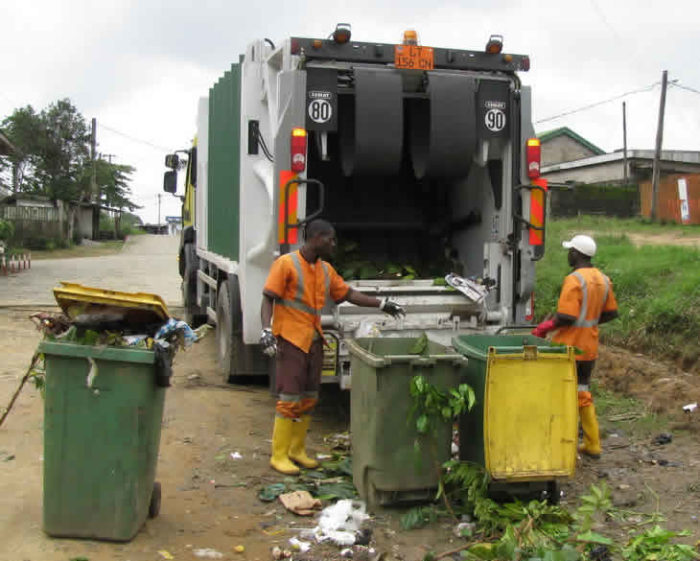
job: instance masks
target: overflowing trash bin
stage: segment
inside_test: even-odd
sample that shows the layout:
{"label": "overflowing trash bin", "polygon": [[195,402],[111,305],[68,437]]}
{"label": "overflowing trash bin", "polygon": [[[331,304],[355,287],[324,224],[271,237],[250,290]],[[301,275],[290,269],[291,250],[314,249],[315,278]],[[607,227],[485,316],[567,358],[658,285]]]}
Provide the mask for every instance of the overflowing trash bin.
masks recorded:
{"label": "overflowing trash bin", "polygon": [[549,483],[550,492],[559,479],[573,477],[575,468],[578,418],[577,403],[577,383],[574,348],[555,344],[531,335],[475,335],[456,336],[452,341],[454,348],[469,359],[464,378],[476,393],[476,406],[460,418],[460,459],[484,466],[494,483],[515,484],[533,482]]}
{"label": "overflowing trash bin", "polygon": [[171,363],[178,337],[192,337],[192,331],[170,318],[165,303],[156,295],[109,291],[65,283],[53,292],[72,326],[65,333],[45,337],[38,347],[44,356],[45,378],[43,529],[51,536],[127,541],[133,538],[148,517],[158,516],[162,491],[155,479],[166,386],[170,385]]}
{"label": "overflowing trash bin", "polygon": [[347,341],[348,348],[351,355],[352,380],[351,393],[351,429],[353,456],[353,482],[361,497],[369,506],[397,504],[402,502],[433,499],[438,484],[439,466],[450,458],[452,435],[452,423],[444,422],[431,434],[419,434],[411,414],[412,404],[409,385],[413,376],[422,375],[431,384],[443,390],[457,387],[468,363],[464,356],[429,340],[423,353],[411,354],[418,338],[361,338]]}

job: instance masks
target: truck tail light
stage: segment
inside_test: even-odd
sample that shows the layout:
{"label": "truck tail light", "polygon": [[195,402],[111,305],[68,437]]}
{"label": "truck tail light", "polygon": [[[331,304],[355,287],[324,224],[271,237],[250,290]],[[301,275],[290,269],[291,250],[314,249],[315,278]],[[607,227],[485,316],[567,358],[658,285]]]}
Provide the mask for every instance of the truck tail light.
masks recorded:
{"label": "truck tail light", "polygon": [[540,141],[538,138],[531,138],[527,140],[526,151],[527,173],[528,178],[535,179],[540,176],[541,151]]}
{"label": "truck tail light", "polygon": [[525,320],[529,322],[533,321],[534,317],[535,303],[535,293],[533,292],[530,297],[526,304],[525,311]]}
{"label": "truck tail light", "polygon": [[547,180],[543,178],[532,179],[533,188],[530,189],[530,224],[541,229],[529,228],[529,244],[536,246],[540,246],[544,245],[545,233],[544,229],[545,225],[545,205],[547,186]]}
{"label": "truck tail light", "polygon": [[305,129],[301,128],[295,128],[292,130],[291,141],[291,170],[296,173],[300,173],[304,171],[306,167],[307,137],[307,133]]}

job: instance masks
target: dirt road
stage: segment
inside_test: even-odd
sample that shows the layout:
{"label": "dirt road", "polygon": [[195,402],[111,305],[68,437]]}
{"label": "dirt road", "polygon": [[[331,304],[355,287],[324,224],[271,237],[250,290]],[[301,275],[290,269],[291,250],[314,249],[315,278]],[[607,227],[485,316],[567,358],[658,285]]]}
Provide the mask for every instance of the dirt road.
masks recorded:
{"label": "dirt road", "polygon": [[[313,521],[288,514],[278,502],[262,503],[256,496],[261,486],[284,480],[268,468],[270,435],[274,402],[264,385],[234,386],[223,384],[214,362],[216,339],[211,335],[187,352],[176,356],[174,384],[167,392],[157,478],[163,484],[163,502],[160,517],[149,521],[133,541],[126,544],[48,538],[41,530],[42,508],[42,448],[43,400],[35,389],[27,386],[0,432],[0,561],[67,561],[81,556],[92,561],[160,561],[170,555],[176,560],[196,560],[194,549],[213,548],[230,560],[269,560],[272,545],[285,545],[299,527],[313,526]],[[603,386],[635,396],[645,405],[629,414],[613,407],[602,421],[605,435],[603,459],[580,463],[575,480],[564,486],[564,503],[574,509],[577,497],[591,484],[605,480],[613,491],[614,502],[622,508],[665,514],[669,528],[700,531],[697,517],[700,512],[700,444],[698,414],[679,414],[682,404],[700,400],[700,380],[669,366],[621,351],[606,349],[599,362],[597,375]],[[127,288],[116,281],[130,283],[129,288],[148,290],[129,277],[128,271],[144,270],[158,274],[166,287],[178,286],[173,257],[165,254],[165,246],[173,242],[144,237],[113,261],[76,264],[94,277],[72,277],[83,282]],[[453,522],[444,519],[421,530],[402,532],[398,526],[399,511],[387,511],[376,518],[374,536],[378,552],[388,552],[386,560],[418,561],[430,550],[442,552],[462,543],[452,536]],[[0,339],[3,351],[0,369],[0,407],[6,404],[41,337],[27,319],[28,310],[0,310]],[[349,428],[348,395],[325,387],[321,407],[313,422],[309,439],[312,450],[323,453],[329,449],[323,437]],[[660,430],[673,432],[673,441],[666,445],[651,445],[651,438]],[[51,300],[37,291],[47,281],[31,280],[42,301]],[[317,553],[309,559],[339,558],[337,548],[332,556]],[[170,288],[168,300],[177,302],[177,291]],[[4,299],[12,288],[1,284]],[[148,256],[149,245],[162,253]],[[235,553],[234,546],[244,545],[244,553]],[[230,457],[236,451],[242,459]]]}
{"label": "dirt road", "polygon": [[132,292],[147,292],[159,294],[170,305],[180,306],[180,280],[177,274],[177,250],[179,238],[175,236],[138,235],[127,238],[121,253],[97,257],[41,260],[32,262],[31,269],[6,277],[0,276],[0,306],[15,305],[56,305],[51,289],[61,281],[77,282],[85,285]]}

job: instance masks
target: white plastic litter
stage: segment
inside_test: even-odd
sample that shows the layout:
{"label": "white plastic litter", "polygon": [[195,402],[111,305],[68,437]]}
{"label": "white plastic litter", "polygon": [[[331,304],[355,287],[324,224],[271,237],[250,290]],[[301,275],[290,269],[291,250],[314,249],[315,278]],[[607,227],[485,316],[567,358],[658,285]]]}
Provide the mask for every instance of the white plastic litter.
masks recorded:
{"label": "white plastic litter", "polygon": [[202,558],[216,559],[220,559],[224,557],[222,553],[210,548],[205,548],[201,549],[195,549],[193,552],[195,556]]}
{"label": "white plastic litter", "polygon": [[289,539],[289,544],[299,549],[297,550],[303,553],[306,552],[310,549],[311,545],[309,542],[302,541],[296,538],[297,537],[293,537]]}
{"label": "white plastic litter", "polygon": [[698,403],[696,402],[688,404],[682,407],[685,412],[691,412],[695,411],[698,407]]}
{"label": "white plastic litter", "polygon": [[376,323],[365,319],[360,321],[358,326],[354,334],[354,338],[380,337],[381,333]]}
{"label": "white plastic litter", "polygon": [[447,284],[459,291],[470,300],[478,304],[482,303],[488,294],[488,288],[470,279],[461,277],[453,273],[451,273],[445,276],[445,280]]}
{"label": "white plastic litter", "polygon": [[230,453],[231,458],[235,460],[240,459],[241,459],[244,457],[237,451]]}
{"label": "white plastic litter", "polygon": [[340,546],[350,546],[355,543],[356,533],[361,527],[362,523],[369,518],[363,502],[343,499],[323,510],[320,515],[318,525],[314,528],[301,532],[302,537],[313,538],[318,542],[330,541]]}

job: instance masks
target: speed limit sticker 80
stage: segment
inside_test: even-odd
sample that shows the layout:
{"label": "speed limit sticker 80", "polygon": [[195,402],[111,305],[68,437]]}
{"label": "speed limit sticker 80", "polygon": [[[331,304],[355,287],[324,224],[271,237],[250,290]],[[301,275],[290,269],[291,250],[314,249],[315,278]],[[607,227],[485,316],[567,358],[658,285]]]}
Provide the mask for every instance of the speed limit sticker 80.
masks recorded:
{"label": "speed limit sticker 80", "polygon": [[331,120],[333,113],[333,108],[330,101],[323,99],[314,99],[309,102],[308,107],[308,113],[311,120],[317,123],[326,123]]}
{"label": "speed limit sticker 80", "polygon": [[498,132],[504,129],[506,125],[506,116],[505,112],[500,109],[493,108],[488,110],[485,114],[485,124],[488,129],[493,132]]}

